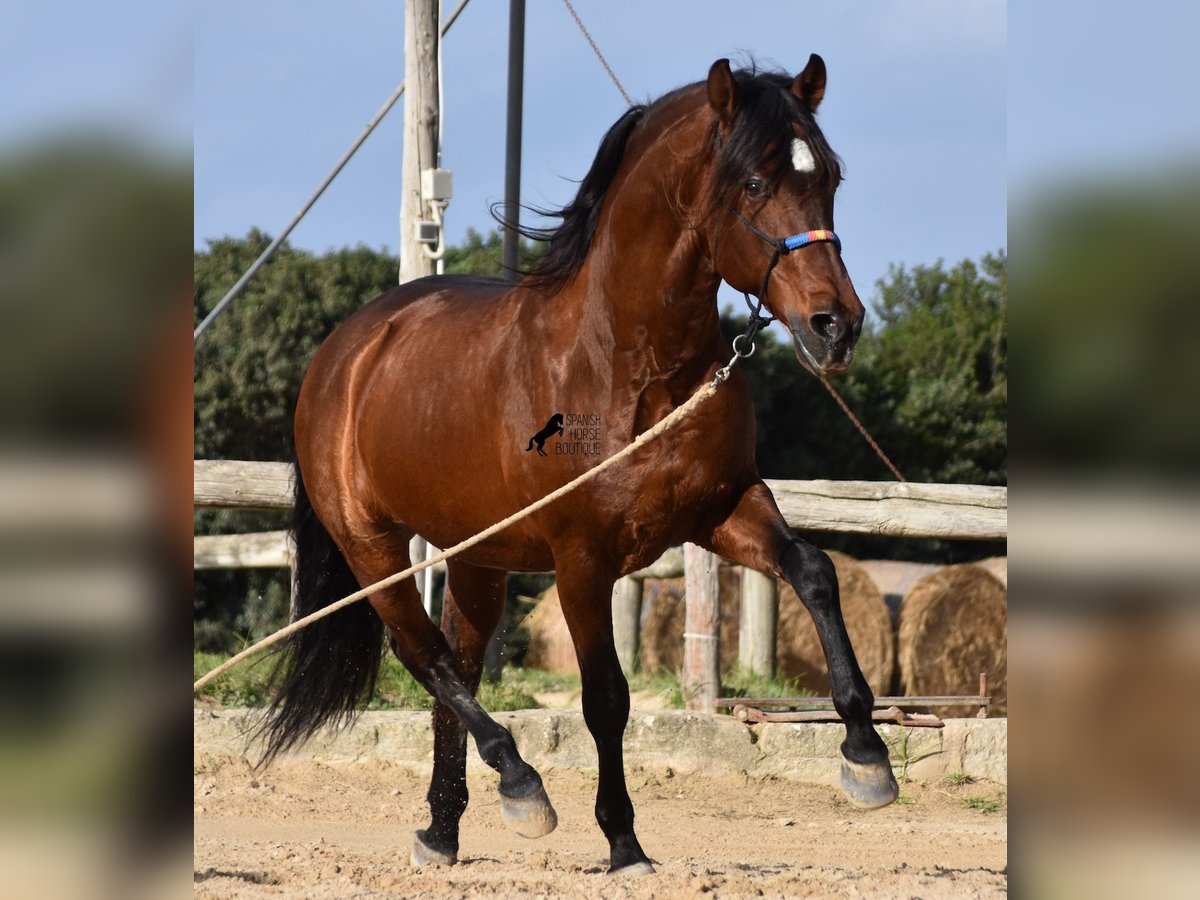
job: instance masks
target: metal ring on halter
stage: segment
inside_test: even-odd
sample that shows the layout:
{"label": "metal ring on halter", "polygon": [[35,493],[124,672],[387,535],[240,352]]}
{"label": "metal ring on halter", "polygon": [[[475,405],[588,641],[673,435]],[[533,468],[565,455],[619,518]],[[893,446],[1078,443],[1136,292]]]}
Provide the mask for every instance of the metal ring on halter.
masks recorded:
{"label": "metal ring on halter", "polygon": [[[741,334],[734,338],[732,345],[733,350],[736,356],[740,358],[748,358],[753,355],[756,350],[756,346],[752,339],[746,334]],[[744,339],[749,339],[749,351],[742,351],[739,347],[739,342]]]}

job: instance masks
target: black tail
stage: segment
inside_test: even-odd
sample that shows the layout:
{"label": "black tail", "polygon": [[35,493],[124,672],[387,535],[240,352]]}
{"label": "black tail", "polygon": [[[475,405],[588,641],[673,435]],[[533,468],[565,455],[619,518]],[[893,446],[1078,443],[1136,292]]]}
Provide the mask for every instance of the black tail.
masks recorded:
{"label": "black tail", "polygon": [[536,438],[531,438],[528,446],[525,452],[528,452],[533,449]]}
{"label": "black tail", "polygon": [[[259,766],[269,765],[278,754],[304,741],[325,724],[346,725],[373,693],[382,653],[384,623],[364,599],[310,625],[285,640],[271,678],[276,695],[260,726],[267,747]],[[299,619],[361,588],[335,543],[312,509],[298,465],[295,469],[295,498],[293,530],[297,560],[295,614]]]}

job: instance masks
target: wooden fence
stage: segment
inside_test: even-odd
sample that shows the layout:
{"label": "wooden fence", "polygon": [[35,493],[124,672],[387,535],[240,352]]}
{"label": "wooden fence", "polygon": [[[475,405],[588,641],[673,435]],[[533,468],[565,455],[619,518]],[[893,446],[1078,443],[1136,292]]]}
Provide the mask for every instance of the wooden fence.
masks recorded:
{"label": "wooden fence", "polygon": [[[919,538],[1007,540],[1007,488],[993,486],[821,480],[767,480],[788,526],[799,529]],[[722,561],[699,547],[671,548],[655,563],[618,581],[613,596],[614,635],[622,667],[631,672],[638,654],[643,579],[686,576],[685,679],[692,708],[709,710],[718,693],[716,572]],[[290,509],[293,501],[290,464],[266,462],[195,460],[194,506],[249,509]],[[293,556],[286,531],[195,537],[194,568],[291,567]],[[739,661],[757,673],[770,675],[774,669],[775,631],[777,600],[774,580],[748,572],[744,574]]]}
{"label": "wooden fence", "polygon": [[[796,528],[917,538],[1000,540],[1007,538],[1007,488],[994,486],[823,480],[798,481],[767,480],[788,525]],[[290,509],[292,504],[291,466],[285,463],[196,460],[194,466],[194,501],[196,506],[253,509]]]}

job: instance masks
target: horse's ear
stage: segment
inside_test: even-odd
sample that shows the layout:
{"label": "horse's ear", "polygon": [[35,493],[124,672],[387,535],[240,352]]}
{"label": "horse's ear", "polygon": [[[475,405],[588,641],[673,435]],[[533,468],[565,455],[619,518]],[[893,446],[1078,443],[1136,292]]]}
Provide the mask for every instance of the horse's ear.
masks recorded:
{"label": "horse's ear", "polygon": [[707,93],[709,102],[722,124],[729,126],[739,102],[740,96],[738,87],[732,73],[728,59],[723,58],[714,62],[710,69],[707,79]]}
{"label": "horse's ear", "polygon": [[816,54],[812,54],[805,68],[794,80],[791,87],[792,93],[812,112],[816,111],[824,96],[826,85],[826,67],[822,58]]}

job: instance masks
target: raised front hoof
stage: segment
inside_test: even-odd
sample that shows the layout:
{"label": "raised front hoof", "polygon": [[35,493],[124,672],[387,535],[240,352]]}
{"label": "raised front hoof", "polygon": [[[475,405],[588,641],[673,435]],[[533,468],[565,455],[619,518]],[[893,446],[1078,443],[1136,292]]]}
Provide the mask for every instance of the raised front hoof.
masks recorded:
{"label": "raised front hoof", "polygon": [[557,815],[543,787],[539,787],[535,792],[524,798],[510,798],[501,794],[500,798],[501,810],[504,820],[517,834],[529,838],[538,838],[551,833],[557,826]]}
{"label": "raised front hoof", "polygon": [[619,868],[610,869],[607,874],[612,877],[639,877],[653,875],[655,874],[655,870],[652,864],[648,861],[641,861]]}
{"label": "raised front hoof", "polygon": [[890,766],[886,763],[878,764],[862,764],[853,762],[842,755],[841,774],[841,786],[851,803],[857,808],[866,810],[879,808],[894,802],[899,794],[899,788]]}
{"label": "raised front hoof", "polygon": [[450,866],[457,863],[457,853],[437,850],[426,843],[425,838],[426,833],[421,829],[415,833],[410,858],[411,866],[420,867],[433,865]]}

